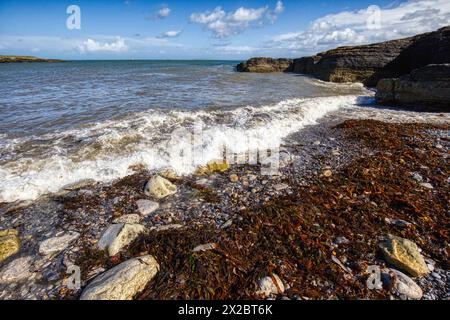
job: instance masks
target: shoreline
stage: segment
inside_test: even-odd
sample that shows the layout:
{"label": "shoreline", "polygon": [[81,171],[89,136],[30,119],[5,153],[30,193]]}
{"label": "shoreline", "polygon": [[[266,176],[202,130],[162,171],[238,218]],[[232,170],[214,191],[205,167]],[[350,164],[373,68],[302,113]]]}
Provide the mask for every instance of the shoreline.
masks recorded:
{"label": "shoreline", "polygon": [[[262,176],[258,166],[232,166],[226,172],[204,176],[168,177],[177,188],[176,194],[158,201],[159,208],[145,217],[141,216],[138,221],[149,230],[114,257],[108,257],[95,248],[104,230],[122,216],[137,214],[136,200],[149,199],[143,192],[144,183],[154,174],[144,170],[106,185],[84,186],[32,202],[30,206],[8,210],[0,216],[3,227],[18,229],[22,244],[20,252],[6,261],[2,266],[14,259],[32,256],[29,279],[18,283],[18,291],[13,284],[1,284],[1,299],[22,298],[78,298],[81,291],[69,291],[63,283],[66,266],[74,264],[81,266],[83,287],[95,276],[126,260],[147,253],[154,255],[160,265],[160,271],[137,298],[165,299],[180,298],[198,299],[263,298],[256,295],[258,279],[272,273],[279,275],[286,291],[273,297],[290,299],[379,298],[398,297],[387,291],[373,292],[363,286],[367,277],[363,264],[386,265],[377,248],[378,238],[389,232],[409,238],[424,249],[424,254],[433,258],[444,286],[431,276],[415,279],[424,291],[425,299],[444,298],[449,288],[444,279],[450,276],[445,260],[445,243],[430,245],[429,234],[434,232],[446,232],[445,212],[425,223],[406,213],[415,204],[391,207],[398,195],[389,193],[385,198],[373,195],[378,203],[377,218],[371,215],[372,206],[366,197],[353,199],[345,193],[352,191],[341,190],[343,197],[336,209],[327,208],[342,183],[350,183],[357,191],[368,181],[361,172],[366,164],[370,167],[388,160],[389,165],[377,175],[387,179],[385,189],[398,189],[385,170],[398,161],[400,155],[407,154],[415,168],[419,160],[429,163],[430,157],[422,159],[421,153],[410,155],[413,148],[401,141],[405,137],[419,139],[419,147],[432,151],[434,161],[448,149],[448,140],[436,140],[442,132],[448,133],[448,125],[428,125],[394,124],[361,120],[350,120],[341,125],[345,118],[328,115],[316,125],[307,127],[287,138],[280,154],[285,165],[280,169],[281,177],[269,178]],[[413,201],[438,202],[448,196],[448,187],[427,170],[421,175],[435,186],[431,191],[413,185],[409,176],[401,177],[401,181],[410,188],[402,191],[414,194]],[[46,239],[67,234],[76,231],[80,236],[64,249],[50,256],[39,254],[39,246]],[[363,213],[368,222],[364,223],[354,216],[347,222],[338,210],[345,210],[345,202]],[[405,220],[414,225],[405,229],[387,224],[383,218]],[[218,244],[214,249],[192,254],[193,247],[210,243]],[[427,126],[441,128],[428,136],[421,133]],[[336,238],[346,238],[350,243],[335,244]],[[361,240],[353,230],[357,226],[363,231]],[[431,163],[436,166],[430,170],[443,170],[442,164]],[[332,255],[336,257],[344,266],[331,260]],[[238,182],[230,181],[233,174],[238,176]],[[351,178],[353,172],[360,172],[356,179]],[[212,284],[223,291],[210,290]],[[402,172],[411,166],[407,161]],[[443,144],[443,149],[436,148],[437,143]],[[382,130],[397,134],[392,137]],[[388,137],[393,146],[384,142]],[[252,257],[244,262],[241,257]],[[422,128],[416,133],[415,126]],[[241,293],[237,288],[246,288]]]}

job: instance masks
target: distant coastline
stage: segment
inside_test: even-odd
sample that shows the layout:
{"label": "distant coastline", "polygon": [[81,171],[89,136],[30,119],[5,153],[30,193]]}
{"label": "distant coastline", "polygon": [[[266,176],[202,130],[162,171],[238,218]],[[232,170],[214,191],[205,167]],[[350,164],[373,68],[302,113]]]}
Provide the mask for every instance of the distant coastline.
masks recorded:
{"label": "distant coastline", "polygon": [[54,59],[48,59],[40,58],[32,56],[24,56],[4,55],[0,55],[0,63],[23,63],[44,62],[65,62],[64,60]]}

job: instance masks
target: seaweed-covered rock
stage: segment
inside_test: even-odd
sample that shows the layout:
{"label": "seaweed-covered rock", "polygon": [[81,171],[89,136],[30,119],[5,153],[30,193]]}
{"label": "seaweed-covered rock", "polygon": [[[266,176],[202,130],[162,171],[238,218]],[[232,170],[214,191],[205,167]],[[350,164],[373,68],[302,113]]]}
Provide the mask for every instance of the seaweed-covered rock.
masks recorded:
{"label": "seaweed-covered rock", "polygon": [[148,182],[145,187],[145,194],[149,196],[153,197],[157,199],[161,199],[174,194],[177,192],[177,187],[168,180],[158,175],[153,176]]}
{"label": "seaweed-covered rock", "polygon": [[240,63],[236,68],[239,72],[267,73],[276,72],[288,72],[292,71],[293,61],[292,59],[276,59],[261,57],[256,58],[252,58],[245,62]]}
{"label": "seaweed-covered rock", "polygon": [[0,262],[4,261],[4,260],[18,252],[20,248],[20,240],[18,236],[18,231],[13,229],[10,229],[6,230],[1,230],[0,233]]}
{"label": "seaweed-covered rock", "polygon": [[415,277],[425,275],[429,273],[429,270],[422,255],[421,254],[416,244],[410,240],[391,235],[388,235],[384,242],[380,242],[380,247],[387,261],[400,269],[405,271]]}
{"label": "seaweed-covered rock", "polygon": [[84,289],[80,297],[80,300],[130,300],[143,290],[151,279],[156,275],[159,270],[159,265],[155,259],[149,255],[148,255],[131,259],[126,261],[98,276]]}

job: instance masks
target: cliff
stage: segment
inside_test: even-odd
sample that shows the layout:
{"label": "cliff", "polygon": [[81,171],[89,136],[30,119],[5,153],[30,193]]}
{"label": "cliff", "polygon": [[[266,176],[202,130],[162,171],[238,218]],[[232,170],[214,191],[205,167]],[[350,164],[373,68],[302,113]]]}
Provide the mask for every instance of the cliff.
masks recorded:
{"label": "cliff", "polygon": [[[318,54],[314,56],[294,59],[289,66],[289,59],[254,58],[237,66],[237,71],[256,72],[292,72],[312,75],[324,81],[339,82],[361,82],[370,87],[375,87],[380,79],[400,76],[408,73],[415,69],[431,64],[450,63],[450,27],[445,27],[433,32],[427,33],[408,38],[367,45],[341,47]],[[281,68],[279,60],[284,62]]]}
{"label": "cliff", "polygon": [[376,97],[377,101],[382,104],[391,104],[398,105],[419,110],[433,111],[450,112],[450,64],[433,64],[412,71],[409,75],[403,76],[399,78],[391,78],[383,79],[378,82]]}

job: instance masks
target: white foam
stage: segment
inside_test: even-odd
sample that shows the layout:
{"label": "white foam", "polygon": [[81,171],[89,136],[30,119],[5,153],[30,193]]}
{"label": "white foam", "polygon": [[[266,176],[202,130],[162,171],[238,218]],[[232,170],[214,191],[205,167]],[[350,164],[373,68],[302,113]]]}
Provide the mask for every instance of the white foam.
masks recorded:
{"label": "white foam", "polygon": [[[274,148],[280,145],[282,139],[308,125],[314,125],[319,118],[342,107],[356,105],[359,97],[352,95],[303,99],[291,99],[272,105],[260,107],[250,106],[227,111],[173,111],[166,113],[154,110],[135,114],[119,121],[107,121],[82,129],[50,134],[39,138],[49,140],[54,145],[37,158],[20,158],[0,166],[0,202],[35,199],[44,194],[56,192],[66,185],[85,179],[107,182],[131,174],[130,165],[142,164],[151,169],[156,169],[171,166],[183,175],[194,171],[196,166],[221,157],[224,145],[233,152],[239,153],[254,149]],[[187,163],[176,156],[176,151],[188,149],[190,135],[183,135],[174,140],[170,138],[175,129],[186,128],[192,130],[194,123],[203,127],[203,142],[193,150],[196,159],[196,163]],[[93,142],[70,151],[64,148],[64,139],[70,136],[74,136],[84,141]],[[9,148],[18,148],[33,137],[11,142]]]}

